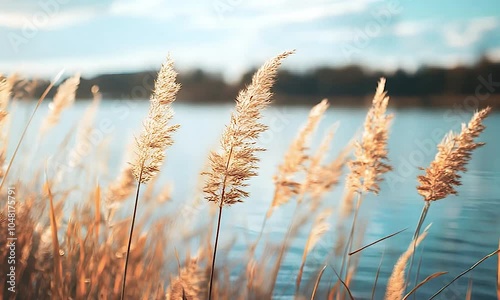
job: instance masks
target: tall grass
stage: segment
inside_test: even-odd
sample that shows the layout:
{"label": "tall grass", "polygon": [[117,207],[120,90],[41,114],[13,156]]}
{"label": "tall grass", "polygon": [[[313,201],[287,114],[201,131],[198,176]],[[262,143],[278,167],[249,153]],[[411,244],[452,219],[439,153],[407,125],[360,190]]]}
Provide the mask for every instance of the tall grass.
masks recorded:
{"label": "tall grass", "polygon": [[[293,51],[283,53],[269,60],[255,73],[249,85],[237,95],[235,107],[221,136],[219,148],[208,154],[209,165],[201,172],[200,191],[179,209],[170,198],[170,187],[158,179],[168,148],[175,140],[173,135],[179,125],[172,125],[173,114],[172,105],[180,88],[172,59],[168,57],[160,69],[150,100],[148,113],[142,124],[142,131],[125,151],[124,164],[119,174],[107,181],[91,166],[110,163],[95,151],[86,151],[87,157],[72,163],[72,168],[53,172],[49,160],[31,177],[22,177],[8,171],[17,166],[14,161],[36,109],[30,117],[21,137],[9,136],[8,126],[13,79],[0,77],[0,163],[4,165],[0,192],[3,196],[13,189],[16,199],[16,294],[9,292],[7,232],[6,227],[10,219],[8,197],[0,197],[0,260],[2,264],[0,275],[1,299],[270,299],[278,293],[278,275],[296,237],[303,232],[308,233],[302,245],[302,255],[286,288],[294,291],[296,299],[355,299],[358,292],[353,284],[363,251],[401,232],[382,237],[363,246],[365,223],[358,218],[364,197],[370,193],[378,194],[385,174],[391,171],[387,144],[392,115],[387,112],[389,102],[383,78],[379,82],[360,134],[353,137],[353,143],[343,147],[337,157],[327,161],[338,125],[334,124],[328,132],[318,133],[319,124],[330,105],[326,99],[315,105],[280,162],[274,178],[274,195],[263,218],[261,232],[255,240],[249,241],[248,252],[236,262],[220,254],[220,250],[231,251],[231,245],[221,245],[219,239],[226,229],[220,225],[224,208],[243,201],[251,196],[247,189],[249,179],[258,175],[259,153],[265,150],[259,143],[259,138],[269,127],[263,123],[262,112],[272,101],[272,90],[279,66]],[[424,208],[408,247],[393,267],[385,293],[385,299],[407,299],[445,273],[439,270],[413,285],[409,277],[416,248],[432,232],[426,229],[420,234],[431,203],[457,193],[456,187],[474,150],[484,144],[475,141],[484,129],[483,122],[492,109],[486,108],[474,114],[470,122],[462,126],[460,133],[449,133],[437,147],[436,158],[418,179],[417,191],[424,198]],[[39,137],[49,136],[61,117],[73,102],[79,80],[77,74],[60,86],[39,131]],[[98,87],[92,87],[94,97],[72,134],[74,139],[67,137],[54,153],[61,153],[61,149],[72,151],[91,133],[101,97]],[[296,206],[283,237],[270,241],[263,239],[267,221],[276,217],[276,211],[287,205]],[[304,271],[313,266],[309,258],[315,247],[333,232],[337,235],[322,263],[306,277]],[[434,297],[484,261],[500,254],[495,249],[434,293]],[[325,198],[345,177],[344,197],[335,202]],[[372,299],[374,299],[383,260],[373,279]],[[14,152],[7,156],[9,140],[14,140]],[[75,194],[81,198],[77,204],[66,203]],[[500,261],[496,289],[500,300]],[[155,210],[165,211],[160,218],[152,218]],[[318,134],[323,135],[318,146],[313,142]],[[37,109],[47,94],[47,90],[35,105]],[[204,210],[203,198],[210,203]],[[346,166],[350,173],[342,176]],[[470,282],[467,296],[473,290]]]}

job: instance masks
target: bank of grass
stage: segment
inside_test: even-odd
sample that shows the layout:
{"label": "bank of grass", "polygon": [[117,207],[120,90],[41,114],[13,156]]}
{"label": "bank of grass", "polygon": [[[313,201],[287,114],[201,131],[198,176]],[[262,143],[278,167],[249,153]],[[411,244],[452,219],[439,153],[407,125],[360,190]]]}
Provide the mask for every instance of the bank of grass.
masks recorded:
{"label": "bank of grass", "polygon": [[[177,126],[171,105],[180,89],[172,58],[168,58],[159,73],[141,133],[124,152],[128,153],[122,170],[108,186],[99,185],[100,173],[108,161],[101,155],[104,145],[95,145],[99,151],[88,148],[80,160],[71,159],[71,168],[49,165],[68,159],[90,135],[101,98],[98,87],[91,88],[94,98],[73,131],[74,137],[66,137],[61,145],[55,145],[52,159],[36,156],[36,147],[54,126],[62,126],[58,119],[73,102],[80,78],[77,74],[60,86],[39,131],[40,138],[33,142],[32,153],[20,152],[7,157],[6,148],[12,142],[16,148],[31,142],[9,134],[8,125],[12,117],[9,103],[15,77],[1,77],[0,86],[0,162],[9,168],[3,168],[1,193],[6,196],[10,190],[13,197],[1,197],[0,259],[3,267],[0,276],[0,289],[5,299],[272,299],[282,263],[299,231],[309,231],[291,288],[298,299],[343,299],[356,297],[356,291],[350,289],[363,250],[394,235],[386,236],[362,248],[363,224],[357,218],[366,194],[378,194],[385,173],[392,171],[387,147],[392,115],[387,113],[389,98],[385,90],[385,79],[380,80],[363,125],[363,131],[332,160],[326,159],[335,134],[334,128],[325,133],[319,146],[311,143],[329,103],[326,99],[315,105],[280,162],[274,178],[275,193],[266,214],[262,216],[261,234],[248,245],[247,254],[237,262],[230,261],[216,250],[221,247],[231,250],[229,245],[218,245],[219,237],[228,230],[220,226],[226,207],[244,201],[252,201],[247,189],[247,180],[258,175],[260,147],[258,141],[260,134],[270,129],[261,120],[261,111],[272,102],[272,88],[280,65],[293,51],[283,53],[266,62],[255,74],[248,86],[237,95],[235,108],[220,139],[220,148],[209,153],[207,165],[200,176],[200,194],[179,210],[151,220],[153,210],[171,211],[170,187],[157,182],[157,177],[168,154],[168,147],[174,143]],[[406,299],[428,282],[444,274],[439,270],[416,281],[411,271],[416,248],[432,230],[421,230],[431,203],[456,193],[455,187],[461,183],[460,177],[475,148],[484,145],[476,140],[485,127],[481,124],[491,111],[489,107],[474,114],[458,133],[449,133],[437,147],[436,158],[419,178],[419,185],[416,190],[423,198],[422,214],[406,250],[394,266],[385,294],[385,299]],[[261,236],[275,210],[284,205],[296,206],[289,220],[289,227],[282,240],[268,241]],[[337,237],[324,258],[324,262],[308,279],[302,276],[312,249],[332,230]],[[15,265],[9,263],[9,228],[13,220],[13,199],[15,203]],[[325,196],[346,176],[343,199],[324,201]],[[32,176],[19,178],[15,169],[40,161],[44,162]],[[76,204],[65,203],[71,194],[81,196]],[[483,258],[478,257],[478,263],[495,256],[499,250],[495,250]],[[10,280],[10,266],[15,266],[15,285]],[[334,278],[324,276],[326,268],[334,270]],[[209,201],[209,209],[203,210],[202,201]],[[244,265],[235,277],[235,265]],[[371,294],[377,289],[378,271]],[[500,262],[498,292],[500,300]],[[333,283],[327,287],[322,281]]]}

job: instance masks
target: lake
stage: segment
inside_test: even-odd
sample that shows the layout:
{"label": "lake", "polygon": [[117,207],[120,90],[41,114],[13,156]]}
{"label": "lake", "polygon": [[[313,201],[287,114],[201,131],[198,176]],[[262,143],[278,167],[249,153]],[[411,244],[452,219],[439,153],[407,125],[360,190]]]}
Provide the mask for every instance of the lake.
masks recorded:
{"label": "lake", "polygon": [[[387,280],[397,259],[408,246],[423,205],[422,197],[416,192],[416,176],[423,173],[417,167],[427,167],[436,154],[436,145],[450,129],[459,130],[461,123],[469,120],[473,112],[453,112],[445,110],[406,109],[394,111],[395,116],[391,129],[389,144],[389,158],[395,170],[386,175],[379,196],[369,195],[364,200],[360,217],[367,226],[364,240],[365,244],[406,227],[406,231],[364,251],[352,287],[356,299],[369,299],[376,271],[384,252],[376,299],[383,297]],[[433,203],[425,223],[433,223],[429,234],[417,251],[423,253],[420,275],[421,280],[436,271],[448,271],[449,273],[432,281],[419,290],[417,299],[427,298],[461,272],[498,247],[500,232],[500,115],[494,112],[485,122],[487,128],[479,139],[487,144],[475,152],[462,179],[463,185],[458,188],[459,195]],[[272,199],[274,188],[272,179],[287,147],[306,118],[309,109],[304,107],[272,107],[265,112],[265,121],[271,128],[262,138],[260,145],[269,150],[258,155],[261,159],[258,178],[251,179],[249,189],[251,196],[244,202],[228,208],[223,220],[222,244],[237,237],[231,255],[236,258],[246,250],[248,238],[254,238],[258,235],[262,221]],[[175,113],[174,121],[182,126],[174,136],[175,143],[167,152],[167,159],[159,182],[173,182],[173,201],[181,202],[194,194],[200,170],[206,161],[208,151],[216,147],[223,127],[228,121],[232,105],[212,106],[188,106],[178,101],[174,107]],[[97,126],[104,124],[109,147],[109,173],[99,178],[103,185],[117,173],[123,161],[123,151],[130,143],[134,134],[138,132],[148,107],[148,102],[103,101],[96,122]],[[473,299],[496,299],[496,287],[497,257],[489,259],[447,289],[437,299],[464,299],[470,277],[473,282]],[[361,127],[367,109],[358,108],[336,108],[332,106],[328,111],[312,144],[317,145],[323,133],[335,123],[339,122],[330,157],[334,157]],[[288,299],[294,292],[295,273],[299,266],[307,232],[303,232],[295,241],[286,258],[277,282],[276,298]],[[54,129],[45,140],[39,143],[38,157],[51,153],[81,117],[84,109],[90,102],[80,101],[62,115],[61,125]],[[327,251],[333,247],[335,219],[332,219],[332,231],[327,233],[310,255],[305,269],[304,280],[311,276],[313,269],[320,266]],[[267,224],[265,233],[267,238],[282,236],[287,229],[294,205],[287,205],[277,210]],[[10,145],[20,133],[34,104],[16,104]],[[47,111],[46,102],[38,112],[26,139],[25,148],[33,147],[39,123]],[[342,196],[343,182],[323,200],[336,208]],[[335,275],[328,267],[320,287],[326,288]]]}

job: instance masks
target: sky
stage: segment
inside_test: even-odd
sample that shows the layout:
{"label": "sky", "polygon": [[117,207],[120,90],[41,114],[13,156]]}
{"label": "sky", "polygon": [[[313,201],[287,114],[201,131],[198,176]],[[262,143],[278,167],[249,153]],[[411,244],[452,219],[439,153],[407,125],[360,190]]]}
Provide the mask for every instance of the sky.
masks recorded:
{"label": "sky", "polygon": [[305,70],[323,66],[338,66],[358,64],[377,70],[392,71],[401,68],[415,72],[421,65],[454,66],[460,64],[473,64],[483,54],[496,61],[500,61],[500,1],[496,0],[308,0],[62,0],[0,0],[0,73],[18,72],[30,76],[53,76],[63,68],[68,72],[80,72],[84,76],[92,76],[103,73],[156,70],[169,53],[179,70],[202,69],[223,74],[227,80],[238,80],[243,72],[286,50],[296,49],[296,54],[287,60],[285,68]]}

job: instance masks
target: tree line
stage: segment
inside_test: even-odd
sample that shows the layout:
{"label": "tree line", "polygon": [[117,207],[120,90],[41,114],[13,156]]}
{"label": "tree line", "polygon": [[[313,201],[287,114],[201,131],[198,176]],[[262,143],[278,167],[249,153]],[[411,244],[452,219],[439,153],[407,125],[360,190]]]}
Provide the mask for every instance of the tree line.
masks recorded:
{"label": "tree line", "polygon": [[[492,95],[484,104],[498,105],[500,90],[500,62],[493,62],[483,58],[474,65],[449,68],[422,66],[414,73],[401,70],[392,73],[369,70],[357,65],[341,67],[322,67],[303,72],[285,70],[280,72],[274,90],[277,104],[304,104],[309,105],[317,102],[323,98],[329,98],[333,104],[357,105],[364,104],[367,96],[371,95],[380,77],[387,77],[387,89],[392,97],[398,98],[398,105],[423,106],[438,106],[460,101],[466,95],[484,94]],[[227,83],[221,75],[198,69],[179,74],[179,81],[183,85],[178,98],[184,102],[209,104],[233,101],[239,89],[250,82],[254,70],[249,70],[235,83]],[[91,85],[98,85],[104,97],[108,99],[148,99],[154,84],[157,70],[122,74],[105,74],[90,78],[82,78],[77,98],[91,98]],[[49,82],[42,82],[36,87],[38,95]]]}

